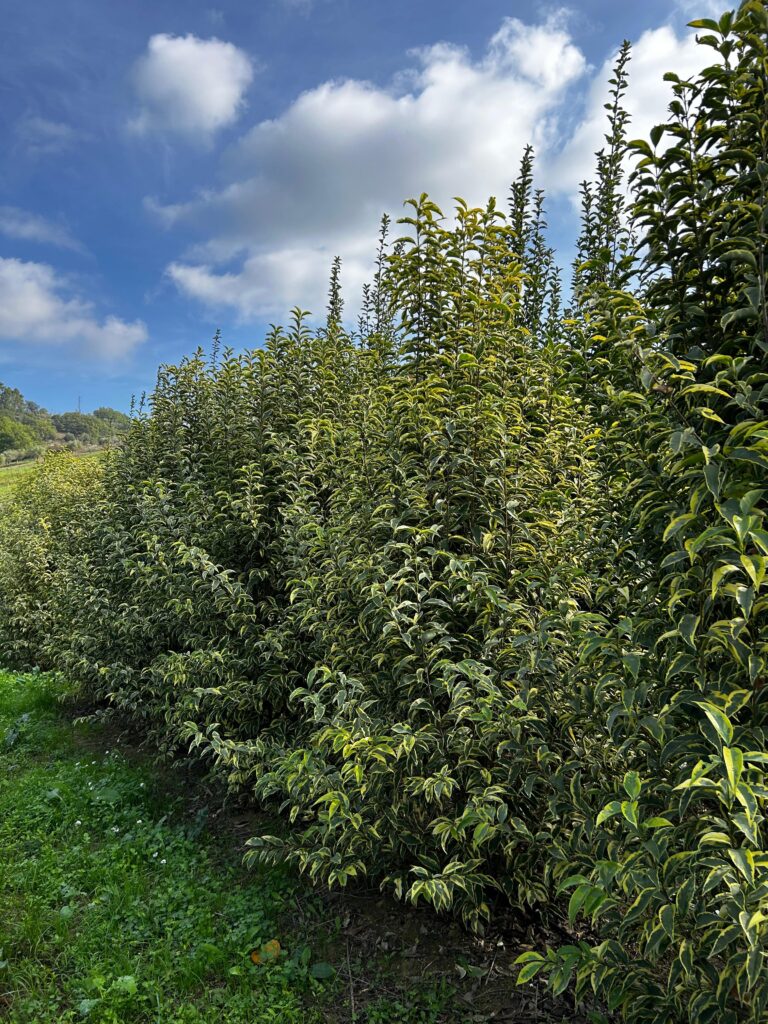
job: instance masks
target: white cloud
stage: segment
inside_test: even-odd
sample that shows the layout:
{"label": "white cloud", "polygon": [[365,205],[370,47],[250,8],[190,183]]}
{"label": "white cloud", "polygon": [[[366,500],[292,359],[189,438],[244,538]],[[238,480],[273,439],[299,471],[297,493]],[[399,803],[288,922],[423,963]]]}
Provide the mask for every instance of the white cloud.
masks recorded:
{"label": "white cloud", "polygon": [[674,7],[682,14],[686,17],[692,19],[699,19],[707,17],[718,20],[727,7],[721,0],[675,0]]}
{"label": "white cloud", "polygon": [[[712,51],[697,44],[693,32],[680,39],[671,27],[665,26],[644,32],[632,49],[632,58],[629,65],[629,86],[624,103],[631,120],[628,132],[630,138],[647,138],[652,127],[666,120],[666,109],[672,97],[671,85],[663,80],[664,73],[673,69],[682,79],[691,76],[712,61]],[[614,54],[604,64],[591,83],[585,117],[577,126],[561,154],[550,162],[543,180],[547,188],[572,190],[575,183],[592,177],[594,169],[594,155],[604,144],[606,117],[604,105],[608,98],[609,82],[615,58]]]}
{"label": "white cloud", "polygon": [[74,143],[76,136],[74,129],[68,124],[50,120],[39,116],[29,115],[24,117],[16,124],[15,131],[20,146],[30,156],[37,157],[54,155],[68,148]]}
{"label": "white cloud", "polygon": [[[336,251],[318,246],[297,245],[249,254],[237,272],[222,272],[208,264],[171,263],[166,273],[181,291],[196,298],[211,308],[227,306],[237,310],[243,318],[275,312],[283,316],[294,304],[307,307],[316,312],[324,307],[331,264]],[[371,235],[366,234],[360,239],[349,238],[339,246],[345,253],[344,274],[344,294],[353,297],[352,306],[360,294],[364,283],[370,278],[370,258],[373,244]]]}
{"label": "white cloud", "polygon": [[[242,138],[227,160],[232,183],[219,192],[208,192],[189,203],[163,207],[150,202],[168,226],[184,220],[211,234],[210,242],[198,248],[196,263],[176,261],[168,271],[180,289],[212,305],[232,305],[243,317],[280,313],[296,302],[316,308],[324,306],[330,260],[338,252],[344,260],[344,283],[349,295],[367,277],[379,219],[384,210],[398,211],[405,197],[427,191],[445,203],[458,193],[482,202],[489,194],[503,195],[527,141],[545,149],[555,126],[551,116],[566,90],[586,72],[586,61],[562,28],[561,11],[541,25],[531,26],[507,18],[481,58],[474,62],[466,50],[438,43],[413,55],[417,65],[398,76],[387,89],[359,80],[328,81],[301,95],[279,118],[259,123]],[[235,272],[221,272],[215,265],[242,253],[243,263]]]}
{"label": "white cloud", "polygon": [[47,264],[0,258],[0,342],[12,342],[18,345],[40,345],[60,348],[67,347],[107,360],[117,360],[128,355],[147,338],[146,328],[140,320],[128,323],[110,315],[101,321],[94,315],[92,304],[71,293],[65,281]]}
{"label": "white cloud", "polygon": [[129,123],[129,128],[137,134],[158,133],[186,136],[202,143],[208,142],[217,131],[233,123],[243,109],[245,92],[253,78],[253,68],[249,57],[234,45],[216,38],[201,39],[193,35],[179,36],[158,33],[149,39],[147,50],[134,67],[134,85],[140,104],[139,112]]}
{"label": "white cloud", "polygon": [[82,251],[82,247],[64,226],[19,208],[10,206],[0,206],[0,234],[13,239],[51,245],[75,251]]}
{"label": "white cloud", "polygon": [[[371,277],[370,261],[381,212],[399,215],[404,198],[426,191],[446,210],[457,194],[478,205],[494,194],[503,204],[525,145],[532,142],[537,152],[537,176],[555,196],[576,194],[581,177],[592,172],[594,150],[601,146],[609,62],[595,73],[567,32],[567,14],[560,10],[538,25],[528,25],[515,18],[506,19],[477,60],[464,49],[441,43],[412,54],[413,63],[383,88],[361,80],[328,81],[302,94],[278,117],[255,124],[223,160],[224,187],[204,192],[189,201],[163,205],[152,199],[146,203],[168,228],[181,224],[206,239],[168,266],[168,275],[180,290],[211,307],[231,307],[244,319],[285,314],[294,303],[319,311],[325,307],[328,272],[333,255],[342,255],[345,294],[356,303],[359,283]],[[662,72],[696,64],[694,42],[665,27],[643,35],[635,48],[629,104],[635,115],[634,135],[663,117],[670,93]]]}

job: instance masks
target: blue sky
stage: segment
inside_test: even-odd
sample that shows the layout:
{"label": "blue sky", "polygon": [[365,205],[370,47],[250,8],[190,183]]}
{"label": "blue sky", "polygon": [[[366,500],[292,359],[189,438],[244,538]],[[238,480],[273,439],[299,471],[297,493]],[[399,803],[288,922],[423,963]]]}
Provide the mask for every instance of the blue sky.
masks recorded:
{"label": "blue sky", "polygon": [[6,6],[0,48],[0,379],[53,410],[109,404],[126,409],[132,395],[151,388],[159,362],[172,362],[209,340],[217,326],[232,347],[258,346],[269,322],[285,322],[289,307],[322,308],[331,258],[342,255],[348,310],[369,274],[378,220],[385,210],[397,217],[403,199],[427,190],[446,208],[454,194],[480,204],[490,193],[504,197],[526,142],[537,145],[539,183],[547,189],[551,238],[566,259],[577,227],[573,197],[599,143],[608,66],[623,37],[635,42],[629,105],[637,136],[662,117],[668,94],[660,78],[666,69],[689,74],[704,61],[685,22],[713,11],[678,0],[652,0],[627,6],[611,0],[575,0],[568,8],[509,0],[215,0],[215,6],[182,0],[31,0]]}

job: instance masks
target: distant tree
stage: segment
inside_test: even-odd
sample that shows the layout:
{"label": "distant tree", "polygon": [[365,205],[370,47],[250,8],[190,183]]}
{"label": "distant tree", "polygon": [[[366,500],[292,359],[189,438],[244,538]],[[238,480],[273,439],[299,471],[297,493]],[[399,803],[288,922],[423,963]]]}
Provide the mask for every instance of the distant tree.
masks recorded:
{"label": "distant tree", "polygon": [[70,434],[80,440],[99,436],[99,422],[92,416],[78,412],[68,412],[60,414],[55,414],[52,418],[57,431],[64,434]]}
{"label": "distant tree", "polygon": [[53,440],[56,436],[56,429],[50,416],[43,410],[42,414],[33,416],[24,416],[19,422],[33,432],[38,442],[45,442]]}
{"label": "distant tree", "polygon": [[8,417],[12,420],[28,428],[34,436],[34,443],[50,440],[55,436],[56,431],[50,416],[46,409],[33,402],[26,400],[19,390],[8,386],[0,382],[0,414]]}
{"label": "distant tree", "polygon": [[121,411],[108,407],[99,407],[92,412],[94,417],[109,424],[113,429],[118,431],[127,429],[130,424],[130,417]]}
{"label": "distant tree", "polygon": [[66,412],[51,416],[46,409],[34,402],[27,400],[20,391],[0,382],[0,418],[5,425],[0,451],[36,449],[54,440],[58,434],[81,443],[95,443],[104,442],[127,430],[130,425],[130,417],[118,410],[108,407],[100,407],[91,415],[80,412]]}
{"label": "distant tree", "polygon": [[11,450],[19,450],[34,449],[38,443],[38,439],[30,428],[7,415],[0,415],[0,452],[5,452]]}
{"label": "distant tree", "polygon": [[21,392],[0,382],[0,413],[10,416],[16,419],[25,412],[26,403]]}

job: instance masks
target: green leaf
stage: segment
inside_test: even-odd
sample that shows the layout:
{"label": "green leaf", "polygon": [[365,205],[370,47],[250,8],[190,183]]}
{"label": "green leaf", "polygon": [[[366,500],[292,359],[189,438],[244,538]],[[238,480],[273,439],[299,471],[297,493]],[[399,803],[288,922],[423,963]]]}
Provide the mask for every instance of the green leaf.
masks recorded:
{"label": "green leaf", "polygon": [[138,990],[138,986],[135,977],[131,975],[125,975],[117,978],[112,984],[111,990],[127,995],[135,995]]}
{"label": "green leaf", "polygon": [[578,886],[571,895],[568,908],[568,920],[573,925],[583,905],[587,898],[591,893],[593,888],[590,884],[584,884]]}
{"label": "green leaf", "polygon": [[764,955],[763,950],[758,946],[754,946],[748,953],[746,959],[747,992],[757,985],[763,971],[764,963]]}
{"label": "green leaf", "polygon": [[663,534],[663,540],[666,541],[673,537],[686,525],[697,518],[693,513],[685,513],[675,517],[670,521]]}
{"label": "green leaf", "polygon": [[754,847],[759,848],[761,844],[759,836],[750,817],[745,812],[740,812],[732,815],[732,821],[736,826]]}
{"label": "green leaf", "polygon": [[755,593],[753,587],[745,587],[741,586],[735,588],[737,602],[743,613],[746,621],[750,618],[754,602]]}
{"label": "green leaf", "polygon": [[709,830],[702,834],[699,838],[699,845],[724,845],[728,846],[731,842],[731,838],[729,834],[721,831]]}
{"label": "green leaf", "polygon": [[719,27],[718,22],[707,18],[703,18],[687,22],[688,26],[694,28],[702,28],[708,31],[719,33]]}
{"label": "green leaf", "polygon": [[660,922],[666,934],[673,939],[675,915],[675,908],[670,903],[659,910],[659,916]]}
{"label": "green leaf", "polygon": [[538,952],[529,950],[522,953],[514,960],[514,965],[521,965],[531,962],[544,963],[546,959]]}
{"label": "green leaf", "polygon": [[735,791],[742,776],[744,760],[742,752],[739,748],[732,748],[724,746],[722,750],[722,756],[726,771],[729,784],[731,791]]}
{"label": "green leaf", "polygon": [[730,722],[720,709],[708,702],[696,702],[701,709],[702,709],[720,737],[726,745],[730,745],[733,738],[733,728]]}
{"label": "green leaf", "polygon": [[637,771],[632,770],[627,772],[624,777],[623,784],[626,793],[632,800],[636,800],[640,794],[642,786],[640,777]]}
{"label": "green leaf", "polygon": [[729,850],[729,855],[734,864],[746,881],[752,884],[754,881],[755,868],[753,855],[751,851],[740,848]]}
{"label": "green leaf", "polygon": [[558,894],[563,892],[572,887],[583,884],[591,884],[590,879],[586,876],[582,874],[577,874],[570,876],[559,883],[557,889]]}
{"label": "green leaf", "polygon": [[551,973],[548,984],[553,996],[555,998],[564,992],[568,987],[573,972],[574,964],[569,964],[556,967]]}
{"label": "green leaf", "polygon": [[763,469],[768,468],[768,457],[751,448],[739,447],[735,447],[727,452],[726,458],[730,460],[748,462],[758,466]]}
{"label": "green leaf", "polygon": [[703,467],[703,473],[707,487],[711,494],[718,500],[720,496],[720,473],[719,466],[713,462]]}
{"label": "green leaf", "polygon": [[712,947],[709,956],[713,958],[719,955],[730,945],[734,942],[743,938],[743,933],[741,928],[733,925],[727,927],[720,933]]}
{"label": "green leaf", "polygon": [[625,819],[636,828],[638,824],[638,805],[636,800],[622,802],[621,807],[621,811]]}
{"label": "green leaf", "polygon": [[619,801],[611,801],[600,811],[596,819],[596,825],[600,825],[610,818],[621,813],[622,811],[622,803]]}
{"label": "green leaf", "polygon": [[680,635],[689,646],[695,649],[694,638],[700,622],[700,616],[690,613],[683,616],[678,624],[678,631]]}
{"label": "green leaf", "polygon": [[768,764],[768,752],[762,751],[747,751],[742,753],[744,761],[756,763]]}
{"label": "green leaf", "polygon": [[533,979],[543,967],[545,963],[544,958],[539,956],[537,959],[531,959],[524,963],[518,975],[516,982],[519,985],[525,984]]}
{"label": "green leaf", "polygon": [[714,572],[712,576],[711,595],[714,598],[720,583],[725,576],[733,572],[741,571],[741,567],[732,563],[727,563],[718,567]]}
{"label": "green leaf", "polygon": [[311,965],[309,972],[312,977],[318,979],[327,979],[333,977],[336,972],[332,965],[326,962],[317,962]]}
{"label": "green leaf", "polygon": [[759,590],[766,575],[766,557],[758,555],[747,555],[741,554],[740,559],[742,564],[746,570],[756,590]]}

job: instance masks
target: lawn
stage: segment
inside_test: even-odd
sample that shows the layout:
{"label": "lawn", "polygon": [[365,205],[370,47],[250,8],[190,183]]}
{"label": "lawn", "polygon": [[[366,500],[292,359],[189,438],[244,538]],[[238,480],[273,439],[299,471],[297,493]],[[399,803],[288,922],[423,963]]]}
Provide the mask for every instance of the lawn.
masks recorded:
{"label": "lawn", "polygon": [[[0,943],[0,1016],[15,1024],[58,1024],[86,1020],[95,1024],[177,1024],[277,1022],[291,1024],[338,1020],[340,982],[332,966],[318,958],[308,943],[285,929],[299,895],[305,912],[315,898],[281,868],[245,873],[229,841],[207,828],[205,807],[191,817],[183,786],[177,783],[158,790],[150,763],[105,745],[116,741],[98,728],[71,725],[58,706],[52,681],[44,677],[0,675]],[[369,1008],[365,1020],[442,1020],[441,1006],[432,998],[429,1006],[405,1006],[401,1000]]]}
{"label": "lawn", "polygon": [[322,1007],[335,982],[312,977],[333,973],[313,960],[311,950],[280,932],[279,921],[297,885],[281,870],[244,876],[239,864],[214,836],[205,835],[204,811],[191,820],[181,813],[183,801],[179,793],[155,791],[147,765],[133,763],[117,750],[102,748],[98,731],[72,728],[59,713],[50,682],[43,677],[3,677],[0,688],[0,895],[4,911],[0,927],[0,1015],[13,1022],[43,1024],[87,1020],[104,1024],[151,1021],[166,1024],[261,1021],[312,1022],[324,1020]]}

